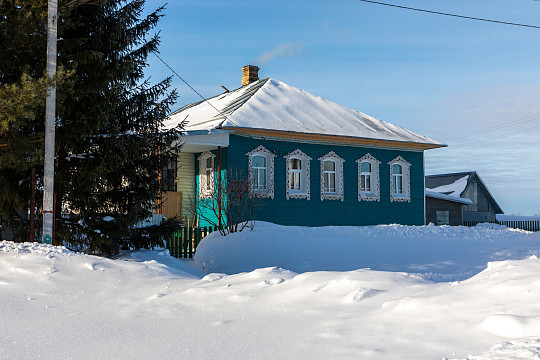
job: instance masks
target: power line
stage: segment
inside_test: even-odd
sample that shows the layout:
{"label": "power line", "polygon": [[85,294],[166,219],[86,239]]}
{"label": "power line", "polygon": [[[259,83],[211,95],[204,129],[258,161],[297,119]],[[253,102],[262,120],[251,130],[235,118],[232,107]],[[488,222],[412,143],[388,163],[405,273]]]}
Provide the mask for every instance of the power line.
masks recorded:
{"label": "power line", "polygon": [[[185,80],[170,66],[154,51],[152,51],[157,58],[168,68],[182,81],[193,91],[206,102],[214,109],[220,114],[226,118],[228,117],[225,115],[213,105],[204,97],[196,90]],[[232,119],[229,118],[229,119],[232,123]]]}
{"label": "power line", "polygon": [[455,145],[452,147],[461,147],[473,145],[486,142],[489,142],[503,138],[521,134],[533,131],[533,130],[540,129],[540,125],[535,127],[529,128],[528,129],[524,129],[511,133],[504,134],[489,138],[466,143],[462,144]]}
{"label": "power line", "polygon": [[448,16],[461,18],[465,19],[481,21],[501,24],[508,25],[523,27],[540,29],[540,26],[531,25],[515,23],[495,20],[481,18],[471,17],[467,16],[441,12],[428,10],[409,7],[391,4],[380,2],[368,0],[358,0],[362,2],[370,3],[392,7],[428,13]]}
{"label": "power line", "polygon": [[497,130],[513,126],[531,121],[536,120],[540,117],[540,114],[533,115],[518,119],[514,121],[493,125],[486,128],[480,129],[479,130],[470,132],[464,135],[461,135],[448,138],[446,141],[449,141],[465,137],[468,137],[488,132],[493,130]]}

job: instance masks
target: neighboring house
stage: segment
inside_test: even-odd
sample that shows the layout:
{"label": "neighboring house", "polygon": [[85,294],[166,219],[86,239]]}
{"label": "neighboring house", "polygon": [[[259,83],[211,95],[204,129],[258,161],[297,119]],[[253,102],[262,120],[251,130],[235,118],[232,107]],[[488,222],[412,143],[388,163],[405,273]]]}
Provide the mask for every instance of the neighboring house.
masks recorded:
{"label": "neighboring house", "polygon": [[260,205],[255,214],[256,219],[286,225],[322,226],[327,225],[364,225],[397,223],[415,225],[423,225],[425,220],[424,189],[424,150],[447,146],[439,142],[313,95],[274,79],[258,79],[258,67],[246,65],[243,69],[242,87],[184,107],[173,113],[163,122],[166,128],[174,127],[184,120],[189,121],[181,140],[184,144],[178,159],[176,185],[170,188],[171,192],[181,192],[180,217],[193,217],[191,204],[207,199],[218,183],[226,181],[227,171],[240,170],[248,176],[251,186],[251,195],[260,198]]}
{"label": "neighboring house", "polygon": [[426,193],[432,192],[450,196],[455,198],[470,199],[473,203],[463,206],[463,222],[495,221],[497,214],[503,214],[502,210],[482,180],[475,171],[472,172],[465,172],[448,174],[432,175],[426,176]]}
{"label": "neighboring house", "polygon": [[472,203],[471,199],[460,198],[432,191],[426,190],[426,224],[432,223],[436,225],[447,225],[456,226],[463,225],[463,207],[466,205],[471,205]]}

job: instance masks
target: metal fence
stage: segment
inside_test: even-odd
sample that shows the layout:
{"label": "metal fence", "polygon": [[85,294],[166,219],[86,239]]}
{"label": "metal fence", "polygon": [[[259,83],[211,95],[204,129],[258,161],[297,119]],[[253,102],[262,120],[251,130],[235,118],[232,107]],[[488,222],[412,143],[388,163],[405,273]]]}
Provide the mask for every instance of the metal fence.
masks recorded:
{"label": "metal fence", "polygon": [[462,225],[472,227],[482,223],[490,223],[502,225],[506,226],[510,228],[520,229],[533,232],[537,232],[540,231],[540,220],[503,220],[499,221],[498,220],[494,221],[464,221]]}

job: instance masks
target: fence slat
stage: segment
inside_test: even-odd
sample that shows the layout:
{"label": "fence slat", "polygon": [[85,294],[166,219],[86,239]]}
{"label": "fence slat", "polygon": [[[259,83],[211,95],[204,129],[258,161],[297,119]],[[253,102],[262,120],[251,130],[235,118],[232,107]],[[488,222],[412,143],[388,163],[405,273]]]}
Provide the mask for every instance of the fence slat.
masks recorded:
{"label": "fence slat", "polygon": [[170,255],[176,258],[193,258],[197,248],[203,238],[215,231],[219,228],[210,226],[206,227],[191,227],[183,226],[182,228],[168,238],[166,240],[166,247],[169,251]]}
{"label": "fence slat", "polygon": [[501,221],[464,221],[463,224],[464,226],[473,227],[480,223],[493,223],[503,225],[509,228],[519,229],[534,232],[540,231],[540,220],[503,220]]}

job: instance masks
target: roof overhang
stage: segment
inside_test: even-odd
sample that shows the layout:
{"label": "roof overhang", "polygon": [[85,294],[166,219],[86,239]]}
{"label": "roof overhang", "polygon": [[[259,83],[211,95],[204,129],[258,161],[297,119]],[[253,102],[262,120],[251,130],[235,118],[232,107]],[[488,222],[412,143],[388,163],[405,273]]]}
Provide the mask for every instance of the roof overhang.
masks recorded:
{"label": "roof overhang", "polygon": [[425,150],[446,147],[448,145],[444,144],[420,143],[400,141],[379,139],[364,138],[358,137],[321,134],[304,133],[296,132],[274,130],[249,128],[229,127],[223,127],[223,130],[228,130],[243,134],[277,137],[294,139],[313,140],[317,141],[338,142],[346,144],[358,144],[380,146],[391,147],[408,148],[420,150]]}
{"label": "roof overhang", "polygon": [[189,131],[183,132],[181,137],[177,141],[183,143],[181,152],[192,153],[197,153],[216,149],[219,147],[229,147],[229,135],[232,131],[220,130],[214,130],[210,131],[206,130],[200,130],[196,131]]}

